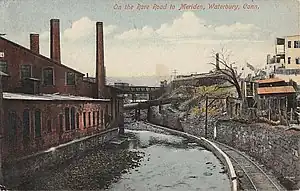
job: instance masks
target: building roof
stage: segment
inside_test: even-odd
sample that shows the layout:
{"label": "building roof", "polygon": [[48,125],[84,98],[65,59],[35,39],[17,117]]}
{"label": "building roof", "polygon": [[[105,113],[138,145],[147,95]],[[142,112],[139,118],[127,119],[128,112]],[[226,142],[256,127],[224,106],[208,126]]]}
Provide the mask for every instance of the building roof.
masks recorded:
{"label": "building roof", "polygon": [[31,94],[15,93],[3,92],[3,99],[8,100],[22,100],[41,101],[93,101],[108,102],[111,100],[109,99],[98,99],[87,97],[76,96],[68,95],[50,94],[41,94],[37,95]]}
{"label": "building roof", "polygon": [[1,37],[0,38],[0,39],[5,41],[24,50],[25,50],[36,56],[41,57],[39,58],[45,59],[59,66],[63,67],[72,71],[76,73],[78,73],[84,76],[84,74],[74,69],[62,64],[51,59],[47,57],[40,54],[38,54],[31,50],[25,47],[20,45],[5,38]]}
{"label": "building roof", "polygon": [[260,84],[269,83],[284,82],[285,82],[285,80],[278,78],[267,78],[269,79],[260,80],[256,80],[256,82]]}
{"label": "building roof", "polygon": [[294,86],[278,86],[276,87],[262,87],[257,89],[259,95],[272,94],[283,94],[294,93],[296,92],[294,88],[292,87]]}

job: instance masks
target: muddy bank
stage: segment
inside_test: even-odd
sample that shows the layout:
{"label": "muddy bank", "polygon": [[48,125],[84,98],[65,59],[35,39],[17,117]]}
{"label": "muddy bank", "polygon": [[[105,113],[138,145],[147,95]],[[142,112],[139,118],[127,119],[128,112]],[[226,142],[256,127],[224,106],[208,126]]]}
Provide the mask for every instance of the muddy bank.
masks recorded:
{"label": "muddy bank", "polygon": [[122,174],[131,169],[138,167],[142,158],[145,156],[141,151],[130,151],[126,148],[109,144],[94,150],[88,151],[82,155],[67,161],[63,164],[52,168],[46,169],[39,173],[28,179],[24,179],[21,184],[15,185],[11,185],[10,189],[25,190],[95,190],[108,188],[111,183],[119,180]]}

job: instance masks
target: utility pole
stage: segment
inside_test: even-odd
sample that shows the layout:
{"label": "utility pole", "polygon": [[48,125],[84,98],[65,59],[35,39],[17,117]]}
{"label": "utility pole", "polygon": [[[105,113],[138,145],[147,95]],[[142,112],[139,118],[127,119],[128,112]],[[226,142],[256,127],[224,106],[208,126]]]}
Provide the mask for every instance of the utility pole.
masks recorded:
{"label": "utility pole", "polygon": [[205,99],[206,104],[205,109],[205,138],[207,138],[207,134],[208,120],[208,96],[206,96],[206,101]]}
{"label": "utility pole", "polygon": [[[3,130],[4,126],[4,118],[3,101],[3,96],[2,79],[2,74],[0,74],[0,183],[2,186],[4,182],[3,178],[2,163],[2,157],[3,159],[2,155],[3,139],[4,138],[3,136],[4,128]],[[1,37],[6,35],[7,34],[1,33],[0,36]]]}
{"label": "utility pole", "polygon": [[177,78],[176,77],[177,71],[178,70],[174,69],[173,74],[173,79]]}
{"label": "utility pole", "polygon": [[2,79],[2,74],[0,74],[0,184],[3,184],[4,179],[3,181],[2,163],[2,157],[3,159],[2,155],[3,139],[4,138],[3,136],[4,128],[3,130],[4,126],[4,115],[3,111],[4,113],[3,106],[3,96]]}

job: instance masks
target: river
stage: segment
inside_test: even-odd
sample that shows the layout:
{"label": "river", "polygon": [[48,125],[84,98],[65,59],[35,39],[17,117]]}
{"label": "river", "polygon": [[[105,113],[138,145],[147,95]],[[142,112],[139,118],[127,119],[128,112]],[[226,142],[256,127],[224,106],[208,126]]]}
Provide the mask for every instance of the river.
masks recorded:
{"label": "river", "polygon": [[126,136],[128,140],[121,145],[108,144],[104,147],[89,151],[80,156],[68,161],[61,165],[54,168],[47,169],[14,185],[9,185],[8,188],[20,190],[98,190],[123,191],[156,191],[160,190],[167,191],[182,191],[213,190],[217,191],[226,190],[230,190],[230,183],[226,174],[222,172],[222,166],[216,157],[210,152],[200,146],[181,137],[166,134],[163,132],[138,131],[126,129]]}
{"label": "river", "polygon": [[227,175],[222,172],[222,166],[216,157],[210,152],[199,146],[195,143],[189,141],[181,137],[156,133],[147,131],[134,131],[126,130],[132,139],[128,147],[128,149],[141,151],[145,153],[145,157],[141,164],[141,166],[122,176],[121,180],[111,186],[108,190],[115,191],[141,191],[143,190],[156,191],[160,190],[165,191],[179,191],[216,190],[230,190],[230,184]]}

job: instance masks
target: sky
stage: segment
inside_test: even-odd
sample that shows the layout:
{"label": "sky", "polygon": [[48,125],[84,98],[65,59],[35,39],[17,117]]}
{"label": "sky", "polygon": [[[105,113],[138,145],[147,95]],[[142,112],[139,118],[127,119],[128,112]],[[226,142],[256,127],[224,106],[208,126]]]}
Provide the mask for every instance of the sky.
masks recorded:
{"label": "sky", "polygon": [[[262,67],[266,62],[267,54],[274,54],[274,45],[276,37],[300,34],[299,19],[299,2],[295,0],[201,0],[194,1],[182,0],[162,0],[82,0],[0,0],[0,33],[6,33],[5,38],[29,48],[29,33],[40,33],[40,53],[48,57],[50,49],[49,36],[50,19],[55,18],[60,19],[61,41],[61,55],[62,63],[91,76],[95,76],[95,30],[96,22],[101,20],[104,24],[105,62],[107,76],[137,76],[171,74],[175,69],[180,74],[200,73],[209,71],[213,67],[207,63],[214,61],[212,53],[225,51],[230,63],[234,62],[241,69],[247,62],[257,67]],[[240,10],[218,9],[209,9],[210,4],[238,5]],[[206,9],[184,10],[179,10],[182,4],[193,5],[198,4]],[[244,4],[254,5],[260,9],[243,9]],[[153,9],[154,4],[168,7],[159,11]],[[137,10],[138,5],[145,8],[148,4],[149,10]],[[125,5],[133,5],[133,10],[125,10]],[[171,4],[176,8],[170,9]]]}

